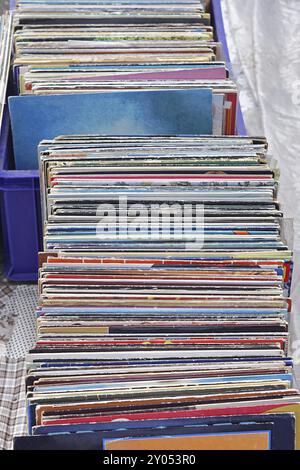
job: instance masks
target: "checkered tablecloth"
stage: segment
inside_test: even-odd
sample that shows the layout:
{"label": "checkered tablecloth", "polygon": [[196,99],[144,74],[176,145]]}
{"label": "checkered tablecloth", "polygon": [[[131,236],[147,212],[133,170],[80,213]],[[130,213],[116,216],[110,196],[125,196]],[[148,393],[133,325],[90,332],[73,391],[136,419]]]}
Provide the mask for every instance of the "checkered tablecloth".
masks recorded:
{"label": "checkered tablecloth", "polygon": [[26,435],[26,417],[25,394],[25,376],[26,368],[24,359],[15,359],[3,357],[0,357],[0,450],[7,450],[12,449],[13,443],[13,436]]}

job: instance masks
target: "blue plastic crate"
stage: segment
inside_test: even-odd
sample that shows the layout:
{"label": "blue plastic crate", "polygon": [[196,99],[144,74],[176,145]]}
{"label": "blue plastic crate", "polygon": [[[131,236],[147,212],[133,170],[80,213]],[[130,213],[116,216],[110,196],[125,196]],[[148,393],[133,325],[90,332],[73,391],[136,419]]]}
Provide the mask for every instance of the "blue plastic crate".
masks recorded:
{"label": "blue plastic crate", "polygon": [[37,279],[38,259],[38,252],[42,247],[42,235],[40,201],[39,180],[39,176],[38,171],[18,171],[11,169],[12,163],[12,151],[8,111],[6,110],[3,123],[0,141],[0,198],[1,220],[3,237],[4,259],[4,270],[5,274],[9,279],[17,281],[31,281]]}
{"label": "blue plastic crate", "polygon": [[[211,0],[210,4],[211,8],[212,19],[215,29],[215,34],[218,41],[222,43],[222,50],[223,60],[227,63],[227,67],[229,71],[229,75],[234,78],[233,69],[231,64],[229,51],[227,43],[225,29],[223,19],[221,4],[221,0]],[[236,133],[239,135],[247,135],[245,124],[240,105],[239,103],[237,111],[237,118]]]}
{"label": "blue plastic crate", "polygon": [[[13,170],[13,158],[8,113],[6,109],[0,139],[0,204],[4,251],[4,268],[5,274],[10,280],[19,281],[36,281],[38,273],[38,252],[42,250],[42,225],[40,201],[39,174],[37,170],[27,171]],[[232,71],[223,22],[221,6],[221,0],[211,0],[211,11],[217,39],[223,44],[223,59],[226,61],[230,74]],[[246,131],[242,114],[239,107],[237,119],[237,134],[246,135]]]}

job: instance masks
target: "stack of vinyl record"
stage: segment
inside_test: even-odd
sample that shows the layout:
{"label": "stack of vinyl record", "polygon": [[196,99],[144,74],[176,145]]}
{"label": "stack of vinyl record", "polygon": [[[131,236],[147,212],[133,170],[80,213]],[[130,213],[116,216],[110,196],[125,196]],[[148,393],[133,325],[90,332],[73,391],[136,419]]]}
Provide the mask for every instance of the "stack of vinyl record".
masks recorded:
{"label": "stack of vinyl record", "polygon": [[230,78],[203,2],[182,0],[123,0],[119,1],[19,0],[14,18],[14,79],[19,95],[9,98],[16,169],[40,168],[43,218],[44,252],[40,254],[39,292],[36,347],[29,353],[26,384],[29,437],[15,438],[15,449],[99,449],[114,450],[289,449],[300,448],[300,393],[293,387],[292,362],[288,355],[288,321],[292,255],[282,235],[283,217],[277,198],[277,175],[268,164],[265,138],[232,136],[236,131],[237,88]]}
{"label": "stack of vinyl record", "polygon": [[267,164],[267,144],[264,138],[196,136],[124,136],[74,135],[43,141],[39,147],[44,219],[44,253],[40,254],[39,305],[37,312],[37,344],[28,357],[27,394],[30,437],[16,439],[16,448],[100,448],[109,450],[152,449],[292,449],[299,446],[300,395],[292,386],[292,363],[288,356],[288,321],[291,254],[282,237],[282,216],[277,199],[277,177]]}
{"label": "stack of vinyl record", "polygon": [[231,135],[235,133],[237,104],[237,86],[229,77],[226,66],[221,56],[221,44],[215,40],[210,14],[204,11],[203,2],[175,0],[155,2],[149,0],[139,1],[100,1],[92,2],[63,0],[36,1],[20,0],[14,15],[14,49],[13,74],[18,96],[11,98],[11,117],[16,169],[37,169],[37,146],[41,140],[63,134],[84,134],[88,133],[111,134],[198,134]]}

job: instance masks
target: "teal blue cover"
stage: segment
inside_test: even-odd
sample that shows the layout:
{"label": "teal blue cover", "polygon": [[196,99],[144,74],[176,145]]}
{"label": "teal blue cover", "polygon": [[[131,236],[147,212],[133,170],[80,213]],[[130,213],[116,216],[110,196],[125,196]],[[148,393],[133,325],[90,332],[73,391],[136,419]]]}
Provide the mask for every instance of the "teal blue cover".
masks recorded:
{"label": "teal blue cover", "polygon": [[193,90],[132,91],[105,93],[34,96],[17,96],[9,98],[9,105],[12,127],[14,151],[16,170],[38,169],[37,155],[37,146],[42,139],[51,139],[63,134],[94,134],[121,135],[137,135],[212,134],[212,91],[208,89],[195,89]]}

